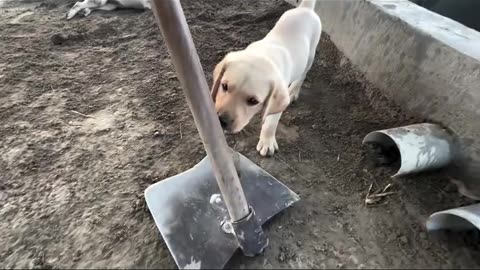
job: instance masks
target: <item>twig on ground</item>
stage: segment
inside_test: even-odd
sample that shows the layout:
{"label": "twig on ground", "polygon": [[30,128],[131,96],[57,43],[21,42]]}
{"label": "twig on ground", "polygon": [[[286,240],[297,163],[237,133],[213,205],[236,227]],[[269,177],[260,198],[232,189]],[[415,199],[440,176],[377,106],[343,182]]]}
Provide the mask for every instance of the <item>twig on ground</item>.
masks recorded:
{"label": "twig on ground", "polygon": [[387,192],[383,193],[373,194],[368,197],[372,198],[379,198],[391,195],[396,194],[396,192]]}
{"label": "twig on ground", "polygon": [[351,236],[357,244],[361,247],[364,252],[366,252],[366,250],[364,246],[359,240],[360,239],[357,239],[355,235],[354,236],[352,232]]}
{"label": "twig on ground", "polygon": [[182,128],[182,124],[180,124],[180,130],[179,128],[180,134],[180,140],[184,139],[183,138]]}
{"label": "twig on ground", "polygon": [[302,178],[304,179],[303,175],[296,170],[295,168],[290,165],[285,161],[282,159],[277,155],[274,156],[274,157],[283,163],[291,170],[297,174]]}
{"label": "twig on ground", "polygon": [[385,193],[392,185],[390,182],[382,191],[382,193]]}
{"label": "twig on ground", "polygon": [[79,124],[76,124],[71,121],[67,123],[68,125],[73,126],[79,127],[83,125]]}
{"label": "twig on ground", "polygon": [[[364,200],[366,206],[378,206],[378,203],[384,198],[391,195],[396,194],[396,192],[387,192],[387,191],[392,185],[391,183],[384,187],[381,192],[375,193],[372,194],[373,182],[370,185]],[[383,205],[387,203],[382,204]]]}
{"label": "twig on ground", "polygon": [[296,147],[296,148],[300,151],[305,153],[308,152],[302,149],[298,146],[295,144],[290,144]]}
{"label": "twig on ground", "polygon": [[172,149],[168,149],[168,150],[162,152],[158,155],[161,157],[166,154],[167,154],[172,151]]}
{"label": "twig on ground", "polygon": [[69,111],[75,114],[79,115],[86,118],[95,118],[95,117],[81,113],[75,110],[71,110]]}

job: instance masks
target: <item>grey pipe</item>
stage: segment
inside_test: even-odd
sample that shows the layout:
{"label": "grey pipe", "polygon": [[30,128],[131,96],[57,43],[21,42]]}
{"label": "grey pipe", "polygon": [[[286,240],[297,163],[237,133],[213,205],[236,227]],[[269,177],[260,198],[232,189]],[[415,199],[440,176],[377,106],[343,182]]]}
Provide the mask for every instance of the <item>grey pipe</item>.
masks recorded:
{"label": "grey pipe", "polygon": [[475,204],[471,205],[437,212],[431,215],[428,219],[426,225],[428,231],[444,230],[446,229],[455,231],[459,231],[476,229],[480,229],[480,204]]}
{"label": "grey pipe", "polygon": [[395,147],[399,150],[401,165],[397,173],[391,177],[402,176],[408,174],[441,168],[449,165],[453,158],[453,138],[443,127],[433,124],[424,123],[388,129],[375,131],[368,134],[363,140],[363,144],[370,143],[375,143],[384,147]]}

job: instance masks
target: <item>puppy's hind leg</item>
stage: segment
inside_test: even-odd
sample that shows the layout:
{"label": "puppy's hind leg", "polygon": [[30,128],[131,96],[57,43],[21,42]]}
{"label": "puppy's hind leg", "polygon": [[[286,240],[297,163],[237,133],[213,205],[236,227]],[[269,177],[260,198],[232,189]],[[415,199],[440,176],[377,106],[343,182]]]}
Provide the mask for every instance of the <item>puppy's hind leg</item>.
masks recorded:
{"label": "puppy's hind leg", "polygon": [[275,136],[277,127],[282,114],[283,113],[276,113],[278,114],[269,115],[266,117],[262,127],[259,141],[257,145],[257,150],[261,156],[273,155],[275,151],[279,149],[277,141]]}
{"label": "puppy's hind leg", "polygon": [[144,10],[145,9],[151,10],[151,2],[150,0],[147,0],[143,1]]}
{"label": "puppy's hind leg", "polygon": [[118,8],[115,4],[107,4],[105,5],[100,7],[92,8],[85,8],[84,11],[84,17],[88,16],[92,11],[93,9],[100,10],[108,11],[112,11]]}
{"label": "puppy's hind leg", "polygon": [[95,9],[107,11],[112,11],[118,8],[118,6],[114,4],[109,3],[107,4],[106,4],[100,7],[99,7]]}
{"label": "puppy's hind leg", "polygon": [[76,14],[82,10],[85,10],[86,17],[89,13],[90,15],[91,9],[93,9],[98,8],[105,5],[107,1],[108,0],[85,0],[82,2],[76,2],[75,4],[66,15],[66,19],[69,20],[75,16]]}
{"label": "puppy's hind leg", "polygon": [[306,74],[302,74],[302,76],[299,80],[292,82],[289,88],[290,97],[291,103],[295,103],[299,96],[300,91],[304,81],[305,77]]}
{"label": "puppy's hind leg", "polygon": [[94,8],[85,8],[84,11],[84,17],[88,16],[91,12],[94,9],[98,10],[111,11],[117,9],[117,6],[114,4],[104,4],[106,5]]}
{"label": "puppy's hind leg", "polygon": [[66,15],[66,19],[69,20],[75,16],[78,12],[86,8],[86,7],[88,0],[84,0],[83,2],[76,2],[72,8],[69,11]]}
{"label": "puppy's hind leg", "polygon": [[312,67],[315,55],[315,50],[311,51],[313,52],[310,52],[308,60],[305,71],[304,72],[301,76],[299,80],[292,82],[289,88],[291,103],[293,103],[298,99],[300,91],[305,79],[308,72],[311,68]]}
{"label": "puppy's hind leg", "polygon": [[113,4],[108,3],[104,5],[99,7],[91,8],[85,8],[84,11],[84,17],[87,17],[92,11],[93,10],[97,10],[112,11],[118,8],[118,6],[114,4]]}

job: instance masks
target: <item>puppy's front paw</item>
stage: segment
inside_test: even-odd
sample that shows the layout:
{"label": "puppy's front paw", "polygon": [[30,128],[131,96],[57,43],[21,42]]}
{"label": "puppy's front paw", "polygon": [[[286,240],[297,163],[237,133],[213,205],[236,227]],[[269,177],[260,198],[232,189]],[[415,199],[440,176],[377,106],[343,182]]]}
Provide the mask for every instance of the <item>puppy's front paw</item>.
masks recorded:
{"label": "puppy's front paw", "polygon": [[77,13],[79,11],[79,7],[78,9],[79,2],[78,2],[76,3],[75,3],[71,9],[70,9],[66,15],[66,19],[69,20],[73,18]]}
{"label": "puppy's front paw", "polygon": [[66,19],[69,20],[70,20],[78,13],[75,11],[70,10],[66,15]]}
{"label": "puppy's front paw", "polygon": [[257,145],[257,150],[260,154],[262,156],[269,156],[273,155],[275,151],[279,149],[276,139],[273,135],[272,137],[261,137]]}

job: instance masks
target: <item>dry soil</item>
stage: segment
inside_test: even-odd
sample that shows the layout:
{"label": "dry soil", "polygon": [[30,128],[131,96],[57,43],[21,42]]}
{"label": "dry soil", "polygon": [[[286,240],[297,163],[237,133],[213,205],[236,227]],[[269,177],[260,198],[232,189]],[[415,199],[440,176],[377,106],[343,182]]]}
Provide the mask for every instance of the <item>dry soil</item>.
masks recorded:
{"label": "dry soil", "polygon": [[[159,31],[150,11],[121,10],[112,12],[94,12],[88,17],[65,21],[64,16],[73,1],[52,0],[36,1],[0,1],[0,83],[0,268],[171,268],[175,266],[145,205],[143,192],[149,185],[186,170],[202,159],[205,154]],[[255,151],[260,126],[258,118],[241,134],[227,137],[231,146],[258,164],[299,194],[303,200],[273,219],[265,228],[272,243],[263,256],[248,259],[237,253],[228,265],[233,268],[463,268],[480,267],[480,253],[474,235],[463,238],[451,234],[429,235],[424,228],[426,218],[432,212],[470,203],[459,196],[455,188],[439,172],[391,180],[395,167],[377,167],[371,163],[361,143],[364,136],[374,130],[415,123],[423,120],[411,117],[381,96],[378,91],[366,82],[336,48],[327,35],[323,34],[314,65],[308,77],[298,102],[290,107],[281,120],[278,133],[280,152],[271,158],[262,158]],[[192,1],[182,1],[194,40],[209,82],[214,65],[229,51],[243,48],[266,34],[281,14],[291,7],[282,1],[212,0]],[[366,207],[364,199],[370,184],[376,192],[391,183],[394,194],[385,198],[374,207]],[[51,35],[60,32],[69,37],[58,45],[52,44]]]}

